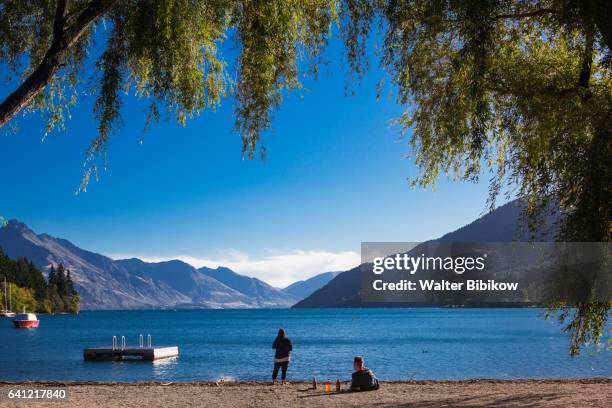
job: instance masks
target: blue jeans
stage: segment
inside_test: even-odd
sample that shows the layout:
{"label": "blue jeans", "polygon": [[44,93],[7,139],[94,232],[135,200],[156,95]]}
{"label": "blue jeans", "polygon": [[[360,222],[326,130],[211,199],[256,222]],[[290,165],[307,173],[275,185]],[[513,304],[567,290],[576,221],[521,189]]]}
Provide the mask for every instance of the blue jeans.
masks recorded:
{"label": "blue jeans", "polygon": [[289,361],[284,361],[286,362],[275,362],[272,377],[272,379],[275,380],[277,379],[279,368],[283,369],[282,370],[282,374],[281,377],[283,381],[286,379],[286,374],[288,366]]}

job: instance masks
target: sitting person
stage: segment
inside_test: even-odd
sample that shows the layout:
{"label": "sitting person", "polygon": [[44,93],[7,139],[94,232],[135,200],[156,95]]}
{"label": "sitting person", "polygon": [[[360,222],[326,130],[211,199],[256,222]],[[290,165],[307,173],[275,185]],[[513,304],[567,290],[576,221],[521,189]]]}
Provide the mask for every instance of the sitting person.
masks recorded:
{"label": "sitting person", "polygon": [[375,390],[379,389],[379,382],[372,371],[368,368],[364,366],[364,361],[362,356],[358,356],[354,358],[354,362],[353,366],[355,371],[352,375],[351,391],[368,391]]}

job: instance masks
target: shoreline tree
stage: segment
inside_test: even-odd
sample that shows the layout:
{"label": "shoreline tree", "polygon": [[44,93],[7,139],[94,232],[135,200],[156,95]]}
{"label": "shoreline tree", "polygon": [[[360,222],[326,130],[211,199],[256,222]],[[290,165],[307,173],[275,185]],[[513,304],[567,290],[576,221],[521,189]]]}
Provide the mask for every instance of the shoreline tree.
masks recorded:
{"label": "shoreline tree", "polygon": [[[23,110],[41,110],[48,113],[47,132],[63,125],[64,118],[77,99],[77,88],[83,79],[86,62],[95,62],[96,98],[94,113],[99,126],[85,157],[87,164],[81,187],[83,191],[97,170],[96,163],[111,135],[120,124],[123,92],[132,92],[150,103],[147,124],[167,114],[184,125],[187,119],[217,105],[222,97],[231,94],[235,97],[236,129],[243,141],[243,154],[252,159],[257,150],[265,154],[259,136],[271,126],[271,114],[281,103],[285,92],[299,87],[301,61],[306,60],[315,75],[318,60],[330,36],[338,32],[345,43],[349,66],[357,79],[368,69],[366,46],[376,29],[383,34],[380,63],[387,73],[406,112],[397,121],[408,138],[413,157],[422,172],[412,182],[413,186],[428,187],[443,175],[476,182],[487,170],[491,173],[489,205],[493,207],[500,192],[507,188],[528,204],[526,212],[535,230],[552,204],[562,210],[559,241],[612,241],[612,3],[605,0],[310,0],[219,0],[196,2],[184,0],[52,0],[38,2],[0,1],[0,61],[23,81],[0,105],[0,128]],[[551,312],[560,312],[570,336],[570,354],[578,354],[581,344],[600,341],[609,318],[612,302],[589,302],[576,305],[551,305]],[[229,35],[240,51],[232,73],[219,48]],[[95,57],[96,40],[104,42],[100,57]],[[235,87],[230,86],[230,73],[236,76]]]}
{"label": "shoreline tree", "polygon": [[[46,281],[41,271],[36,268],[32,262],[25,258],[20,258],[16,260],[11,260],[0,247],[0,278],[6,278],[12,289],[12,302],[15,310],[19,311],[24,307],[30,311],[38,311],[46,313],[80,313],[80,297],[74,286],[69,269],[64,273],[65,269],[62,264],[50,267],[48,276]],[[0,291],[0,303],[4,304],[4,293]]]}
{"label": "shoreline tree", "polygon": [[[492,208],[503,189],[527,202],[526,213],[532,231],[537,231],[551,209],[559,209],[561,216],[557,241],[612,242],[612,76],[611,31],[612,3],[604,1],[503,1],[499,0],[433,1],[374,1],[351,12],[352,19],[365,27],[381,20],[384,37],[381,61],[397,89],[398,102],[407,108],[397,122],[408,137],[413,157],[421,171],[411,182],[413,186],[430,187],[442,175],[476,183],[486,170],[491,173],[489,203]],[[599,342],[610,318],[612,302],[591,301],[571,305],[562,303],[550,305],[547,316],[558,316],[569,336],[571,356],[578,354],[582,345]],[[364,55],[362,34],[356,29],[346,46],[356,47],[355,55]]]}
{"label": "shoreline tree", "polygon": [[47,281],[47,298],[49,302],[49,306],[51,311],[65,312],[70,313],[78,313],[80,309],[80,298],[74,287],[70,271],[65,269],[61,263],[56,266],[52,265],[49,270]]}

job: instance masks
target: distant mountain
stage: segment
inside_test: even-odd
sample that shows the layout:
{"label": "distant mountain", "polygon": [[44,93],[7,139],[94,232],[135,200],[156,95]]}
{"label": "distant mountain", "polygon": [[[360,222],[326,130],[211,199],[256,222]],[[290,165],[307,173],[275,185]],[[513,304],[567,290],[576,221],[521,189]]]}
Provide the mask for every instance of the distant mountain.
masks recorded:
{"label": "distant mountain", "polygon": [[298,281],[290,285],[283,289],[284,292],[291,294],[295,296],[300,299],[303,299],[309,296],[314,292],[325,285],[341,272],[326,272],[317,275],[311,278],[304,280]]}
{"label": "distant mountain", "polygon": [[263,297],[253,297],[236,290],[214,278],[202,273],[186,263],[177,260],[157,263],[148,263],[138,259],[115,260],[99,254],[81,249],[65,239],[56,238],[47,234],[36,234],[24,224],[12,219],[6,227],[0,228],[0,245],[8,256],[14,259],[25,256],[46,274],[50,265],[61,263],[70,270],[77,290],[81,296],[81,309],[128,309],[151,308],[248,308],[261,307],[262,303],[269,307],[285,307],[292,304],[296,299],[281,292],[278,297],[264,301]]}
{"label": "distant mountain", "polygon": [[118,260],[115,262],[124,267],[128,272],[139,275],[144,275],[169,286],[190,298],[192,303],[211,302],[224,305],[224,307],[252,307],[255,302],[247,296],[225,285],[217,280],[202,274],[192,266],[179,260],[174,260],[156,263],[148,263],[136,258],[130,259]]}
{"label": "distant mountain", "polygon": [[361,302],[359,297],[359,293],[361,286],[361,266],[358,266],[348,271],[341,272],[324,286],[314,292],[309,296],[294,305],[293,308],[308,308],[345,307],[352,307],[359,306]]}
{"label": "distant mountain", "polygon": [[0,245],[8,256],[12,258],[25,257],[29,259],[46,274],[51,264],[63,263],[70,270],[77,290],[81,296],[81,309],[151,308],[170,305],[180,302],[186,302],[191,301],[188,297],[162,282],[158,282],[145,275],[131,274],[119,264],[107,257],[78,248],[68,241],[56,238],[46,234],[37,235],[24,224],[11,219],[6,227],[0,229]]}
{"label": "distant mountain", "polygon": [[[528,229],[526,221],[522,215],[525,206],[518,199],[501,206],[477,219],[469,224],[454,231],[446,234],[434,241],[457,242],[495,242],[526,241],[531,240],[532,236]],[[539,241],[553,241],[557,231],[558,208],[551,208],[550,213],[546,218],[534,238]]]}
{"label": "distant mountain", "polygon": [[230,269],[225,267],[219,267],[215,269],[204,267],[197,270],[204,276],[212,278],[237,291],[248,297],[260,307],[276,307],[283,306],[287,307],[292,305],[302,298],[295,296],[284,291],[273,287],[257,278],[253,278],[238,274]]}
{"label": "distant mountain", "polygon": [[[434,241],[457,242],[494,242],[527,241],[531,236],[522,215],[523,205],[517,199],[498,208],[469,224],[455,231],[449,233]],[[348,271],[342,272],[324,286],[292,307],[296,308],[382,306],[378,304],[362,303],[359,296],[362,268],[359,266]],[[554,210],[547,219],[536,238],[541,241],[551,241],[555,234],[558,214]]]}

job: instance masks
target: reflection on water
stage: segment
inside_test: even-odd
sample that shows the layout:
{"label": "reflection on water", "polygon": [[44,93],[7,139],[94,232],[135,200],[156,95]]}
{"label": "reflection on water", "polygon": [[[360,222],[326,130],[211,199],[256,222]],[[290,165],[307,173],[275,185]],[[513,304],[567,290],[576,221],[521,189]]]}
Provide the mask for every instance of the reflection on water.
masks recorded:
{"label": "reflection on water", "polygon": [[89,370],[93,372],[108,369],[115,373],[113,374],[128,375],[136,371],[140,374],[152,379],[157,378],[165,378],[172,375],[178,369],[178,357],[172,357],[151,361],[144,360],[140,358],[135,357],[133,358],[127,358],[123,360],[97,360],[83,361],[84,370]]}
{"label": "reflection on water", "polygon": [[169,376],[172,372],[176,370],[178,366],[178,357],[171,357],[168,358],[157,360],[148,363],[152,364],[153,372],[155,377],[161,377],[161,378]]}

